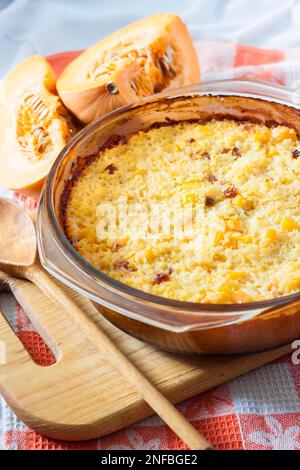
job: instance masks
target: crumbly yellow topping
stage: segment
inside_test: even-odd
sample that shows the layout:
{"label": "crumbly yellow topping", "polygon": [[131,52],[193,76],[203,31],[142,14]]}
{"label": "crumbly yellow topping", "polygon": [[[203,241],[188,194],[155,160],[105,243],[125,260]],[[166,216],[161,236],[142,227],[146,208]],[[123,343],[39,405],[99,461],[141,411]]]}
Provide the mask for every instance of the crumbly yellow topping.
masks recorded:
{"label": "crumbly yellow topping", "polygon": [[[92,264],[115,279],[146,292],[178,300],[213,303],[235,303],[268,299],[296,292],[300,287],[300,143],[295,130],[282,126],[270,128],[260,124],[213,120],[205,123],[182,123],[139,132],[126,142],[100,152],[99,156],[83,170],[80,178],[73,182],[67,203],[65,218],[66,233],[78,252]],[[169,220],[169,230],[159,231],[149,214],[153,207],[159,207],[160,213]],[[180,208],[189,208],[186,231],[176,232],[174,214],[178,214]],[[112,216],[116,218],[117,232],[105,234],[102,228],[110,225]],[[120,229],[125,217],[119,202],[127,204],[126,231]],[[143,230],[138,232],[137,221]]]}

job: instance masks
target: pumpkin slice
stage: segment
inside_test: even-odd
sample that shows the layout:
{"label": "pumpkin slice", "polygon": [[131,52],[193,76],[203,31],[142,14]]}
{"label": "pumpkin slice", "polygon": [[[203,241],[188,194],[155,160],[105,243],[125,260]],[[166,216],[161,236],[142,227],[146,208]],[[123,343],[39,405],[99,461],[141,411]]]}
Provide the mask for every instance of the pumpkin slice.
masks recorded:
{"label": "pumpkin slice", "polygon": [[138,21],[105,38],[81,54],[64,70],[57,83],[57,90],[63,102],[75,115],[81,121],[86,124],[93,121],[104,114],[122,105],[169,88],[174,88],[198,82],[200,78],[198,60],[188,31],[185,25],[177,15],[173,14],[160,13]]}
{"label": "pumpkin slice", "polygon": [[0,133],[0,186],[12,189],[19,189],[32,187],[40,183],[47,175],[53,163],[61,150],[76,130],[69,113],[63,105],[57,94],[55,86],[56,78],[52,69],[44,57],[37,55],[28,59],[16,67],[3,81],[0,88],[0,116],[1,120]]}

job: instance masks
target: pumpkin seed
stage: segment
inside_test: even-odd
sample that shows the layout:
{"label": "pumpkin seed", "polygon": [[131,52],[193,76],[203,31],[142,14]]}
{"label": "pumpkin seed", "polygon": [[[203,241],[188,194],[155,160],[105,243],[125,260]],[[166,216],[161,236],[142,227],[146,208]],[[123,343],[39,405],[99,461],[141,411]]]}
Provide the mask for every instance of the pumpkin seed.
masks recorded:
{"label": "pumpkin seed", "polygon": [[106,89],[109,94],[114,95],[119,93],[119,91],[116,84],[113,82],[106,84]]}

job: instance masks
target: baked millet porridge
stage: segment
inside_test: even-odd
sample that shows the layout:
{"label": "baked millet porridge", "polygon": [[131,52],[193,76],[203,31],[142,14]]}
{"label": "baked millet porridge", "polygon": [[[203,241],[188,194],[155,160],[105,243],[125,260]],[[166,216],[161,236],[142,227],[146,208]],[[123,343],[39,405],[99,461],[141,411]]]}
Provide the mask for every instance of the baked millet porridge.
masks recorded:
{"label": "baked millet porridge", "polygon": [[[295,130],[284,126],[269,127],[265,125],[224,119],[196,123],[188,122],[159,127],[139,132],[124,141],[100,151],[69,184],[65,193],[63,217],[66,235],[78,253],[93,265],[113,278],[148,293],[179,300],[208,303],[237,303],[269,299],[293,293],[300,290],[300,142]],[[156,231],[146,216],[153,207],[159,207],[164,217],[170,216],[168,231]],[[188,208],[187,230],[180,234],[175,231],[173,215],[182,208]],[[115,215],[117,230],[112,237],[99,232],[99,224],[103,227],[110,213]],[[126,231],[119,230],[123,222],[120,210],[120,200],[129,210]],[[137,220],[143,229],[140,233],[137,229]]]}

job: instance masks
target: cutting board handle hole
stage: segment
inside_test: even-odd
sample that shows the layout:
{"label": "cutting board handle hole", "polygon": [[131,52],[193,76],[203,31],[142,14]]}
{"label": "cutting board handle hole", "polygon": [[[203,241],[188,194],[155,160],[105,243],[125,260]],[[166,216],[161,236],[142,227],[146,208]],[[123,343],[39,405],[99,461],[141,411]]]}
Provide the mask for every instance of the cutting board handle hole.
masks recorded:
{"label": "cutting board handle hole", "polygon": [[25,349],[31,357],[34,362],[39,365],[44,367],[51,366],[57,362],[55,353],[44,340],[35,329],[28,317],[12,295],[7,295],[0,294],[0,315],[3,314],[9,326],[19,339]]}

